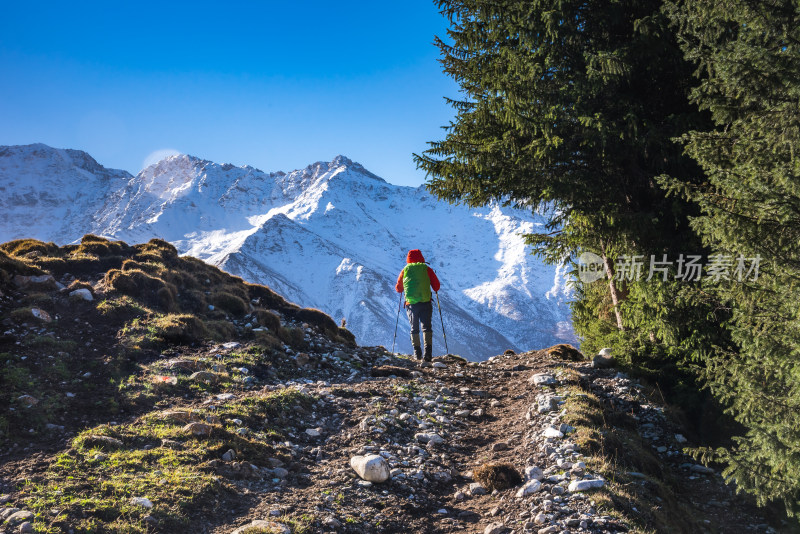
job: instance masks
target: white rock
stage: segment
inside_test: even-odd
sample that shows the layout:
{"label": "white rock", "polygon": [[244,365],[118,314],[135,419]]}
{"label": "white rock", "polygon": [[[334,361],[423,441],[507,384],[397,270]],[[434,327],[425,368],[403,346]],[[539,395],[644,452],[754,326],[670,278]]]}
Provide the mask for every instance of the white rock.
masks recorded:
{"label": "white rock", "polygon": [[564,434],[559,430],[555,428],[551,427],[547,427],[544,431],[542,435],[546,438],[563,438]]}
{"label": "white rock", "polygon": [[674,437],[676,442],[680,444],[686,443],[687,441],[687,439],[681,434],[675,434]]}
{"label": "white rock", "polygon": [[134,505],[141,506],[149,509],[154,507],[153,503],[149,499],[142,497],[133,497],[130,502]]}
{"label": "white rock", "polygon": [[308,429],[304,431],[308,436],[314,438],[319,437],[321,436],[321,432],[317,429]]}
{"label": "white rock", "polygon": [[389,466],[385,459],[379,455],[372,454],[364,456],[355,456],[351,458],[350,465],[359,476],[365,481],[381,483],[391,478]]}
{"label": "white rock", "polygon": [[556,385],[556,381],[551,374],[543,373],[539,373],[531,376],[528,381],[529,383],[538,386]]}
{"label": "white rock", "polygon": [[568,487],[568,492],[575,492],[586,491],[594,489],[598,489],[604,487],[605,481],[601,479],[588,479],[586,480],[576,480],[571,482]]}
{"label": "white rock", "polygon": [[502,523],[491,523],[484,529],[484,534],[501,534],[507,531],[506,526]]}
{"label": "white rock", "polygon": [[446,369],[447,367],[447,365],[441,362],[436,361],[438,362],[433,362],[432,367],[438,369]]}
{"label": "white rock", "polygon": [[435,433],[417,433],[414,437],[416,440],[422,443],[431,443],[435,445],[443,443],[444,439],[439,435]]}
{"label": "white rock", "polygon": [[69,296],[72,297],[79,298],[85,301],[93,301],[94,299],[91,292],[85,288],[80,288],[69,293]]}
{"label": "white rock", "polygon": [[529,466],[525,468],[525,476],[527,480],[541,480],[544,476],[542,469],[536,466]]}
{"label": "white rock", "polygon": [[532,494],[540,490],[543,484],[538,480],[533,479],[529,481],[517,491],[516,496],[519,497],[524,497]]}
{"label": "white rock", "polygon": [[604,348],[600,350],[599,355],[604,356],[611,356],[612,352],[612,349],[610,348]]}

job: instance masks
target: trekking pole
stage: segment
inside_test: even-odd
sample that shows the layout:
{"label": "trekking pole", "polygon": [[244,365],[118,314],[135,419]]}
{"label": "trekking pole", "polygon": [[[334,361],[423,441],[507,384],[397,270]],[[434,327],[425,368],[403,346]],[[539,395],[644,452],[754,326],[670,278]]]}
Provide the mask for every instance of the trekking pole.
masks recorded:
{"label": "trekking pole", "polygon": [[441,324],[442,326],[443,336],[447,353],[449,354],[449,349],[447,345],[446,336],[443,321],[440,303],[439,301],[438,292],[436,292],[437,306],[439,310]]}
{"label": "trekking pole", "polygon": [[394,349],[395,345],[398,326],[399,322],[400,308],[402,307],[403,297],[403,292],[401,292],[400,297],[400,302],[398,306],[396,324],[393,341],[392,348],[392,352],[394,355]]}

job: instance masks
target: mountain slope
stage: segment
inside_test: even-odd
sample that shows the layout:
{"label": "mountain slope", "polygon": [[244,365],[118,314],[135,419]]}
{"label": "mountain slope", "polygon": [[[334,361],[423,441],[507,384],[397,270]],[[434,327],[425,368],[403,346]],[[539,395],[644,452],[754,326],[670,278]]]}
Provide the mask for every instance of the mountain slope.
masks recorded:
{"label": "mountain slope", "polygon": [[[64,242],[74,240],[87,231],[137,243],[157,236],[174,244],[181,253],[198,257],[253,282],[269,285],[300,305],[319,308],[338,320],[343,319],[362,345],[392,344],[399,301],[393,285],[409,248],[420,248],[442,281],[441,299],[448,349],[478,360],[493,354],[499,345],[518,350],[572,340],[567,304],[568,294],[562,273],[530,256],[518,234],[540,229],[544,220],[527,212],[496,206],[473,210],[438,201],[423,189],[392,185],[343,156],[288,173],[266,173],[249,166],[237,167],[183,155],[172,156],[142,171],[138,176],[120,175],[114,190],[93,189],[106,200],[85,208],[83,220],[72,220],[73,235],[56,226],[41,225],[31,234],[16,226],[2,226],[4,240],[27,237]],[[401,318],[396,342],[399,350],[410,351],[407,320]],[[446,352],[440,325],[435,321],[435,355]],[[11,170],[0,173],[0,183],[12,182]],[[37,206],[29,206],[29,213],[36,213]]]}

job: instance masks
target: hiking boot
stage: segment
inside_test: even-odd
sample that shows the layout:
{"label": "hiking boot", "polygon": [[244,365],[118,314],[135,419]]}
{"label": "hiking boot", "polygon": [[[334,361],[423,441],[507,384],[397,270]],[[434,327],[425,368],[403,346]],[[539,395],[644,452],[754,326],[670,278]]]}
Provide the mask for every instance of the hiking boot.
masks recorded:
{"label": "hiking boot", "polygon": [[433,333],[430,331],[423,333],[424,343],[424,360],[428,362],[432,361],[432,355]]}
{"label": "hiking boot", "polygon": [[421,348],[420,337],[418,333],[411,333],[411,339],[415,358],[418,360],[422,359],[423,354]]}

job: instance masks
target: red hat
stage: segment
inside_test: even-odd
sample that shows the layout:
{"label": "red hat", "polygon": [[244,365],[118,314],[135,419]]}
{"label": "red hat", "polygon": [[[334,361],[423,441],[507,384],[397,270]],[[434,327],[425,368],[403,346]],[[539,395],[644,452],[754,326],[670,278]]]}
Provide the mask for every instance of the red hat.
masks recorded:
{"label": "red hat", "polygon": [[419,249],[413,249],[408,252],[407,257],[407,263],[424,263],[425,261],[423,255]]}

